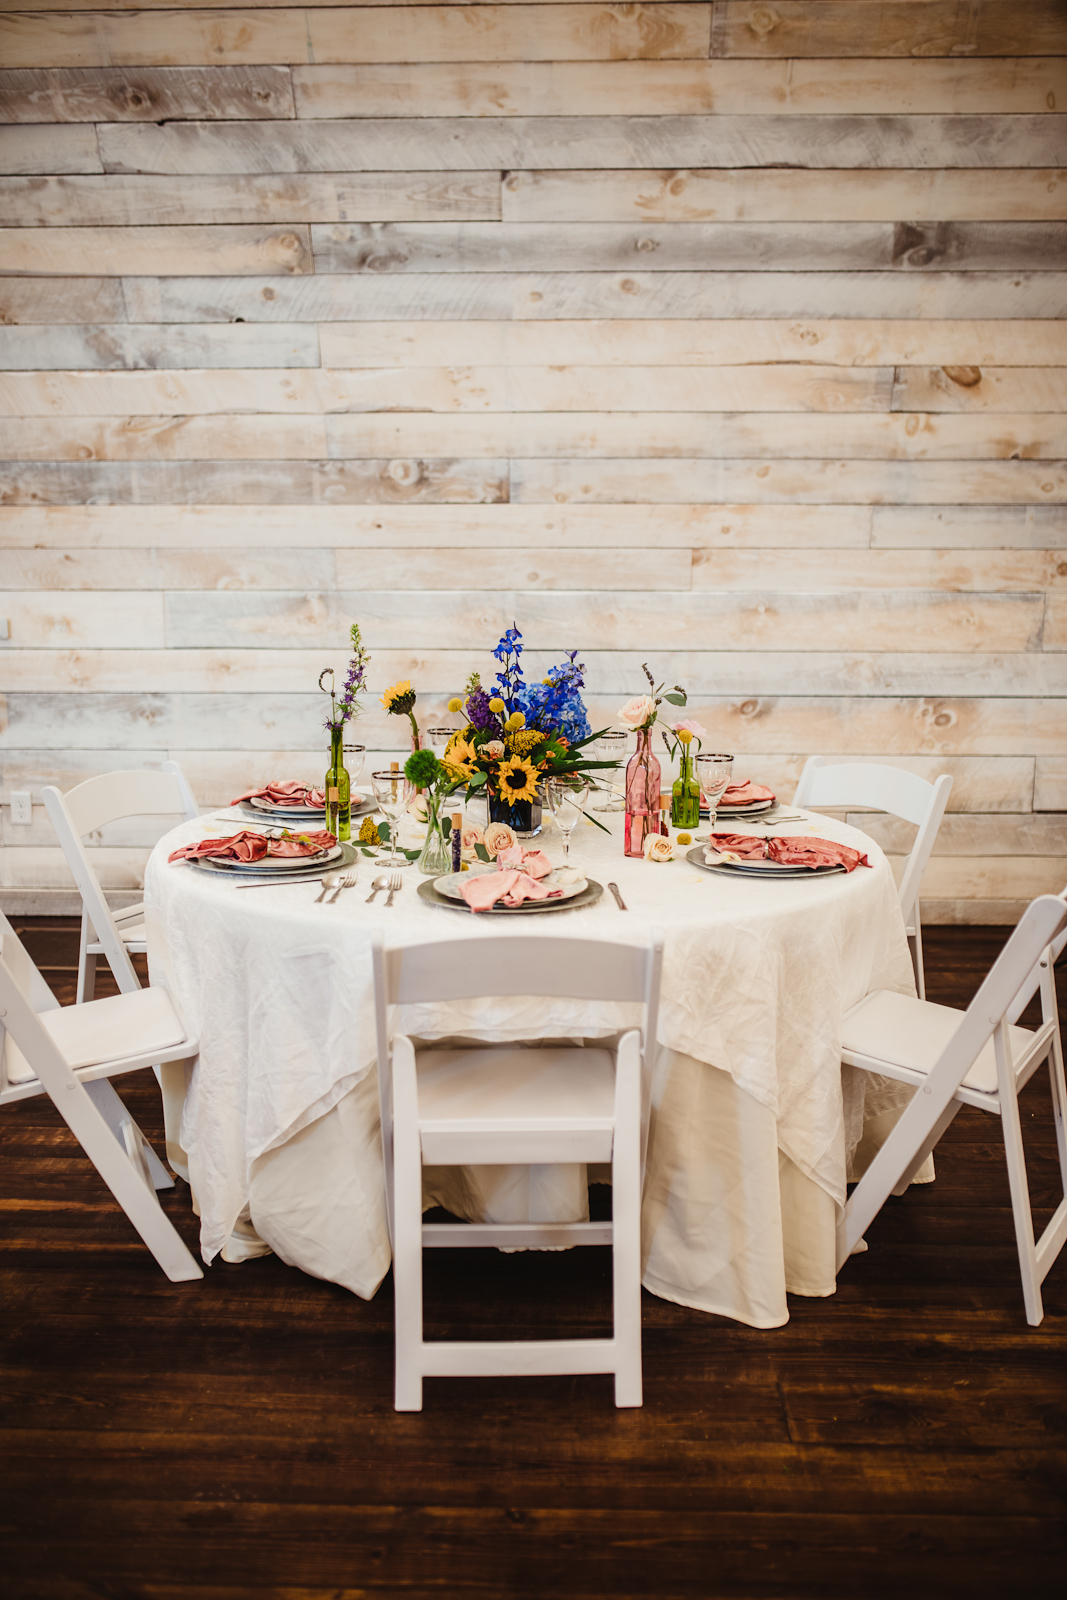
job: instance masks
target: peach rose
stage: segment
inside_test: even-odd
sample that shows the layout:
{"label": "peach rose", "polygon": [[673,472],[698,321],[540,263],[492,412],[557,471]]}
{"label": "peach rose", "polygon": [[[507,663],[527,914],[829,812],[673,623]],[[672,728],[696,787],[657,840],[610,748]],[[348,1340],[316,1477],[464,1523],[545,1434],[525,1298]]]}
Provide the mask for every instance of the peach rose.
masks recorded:
{"label": "peach rose", "polygon": [[645,859],[654,862],[667,862],[673,860],[675,856],[674,843],[670,838],[659,834],[650,834],[645,841],[644,850]]}
{"label": "peach rose", "polygon": [[461,852],[463,860],[472,861],[477,859],[476,846],[483,841],[483,831],[476,824],[469,824],[463,827],[461,835]]}
{"label": "peach rose", "polygon": [[482,747],[482,754],[491,760],[497,760],[503,757],[505,753],[505,746],[502,740],[492,740]]}
{"label": "peach rose", "polygon": [[513,847],[517,842],[517,836],[510,826],[498,822],[494,822],[489,824],[484,833],[482,842],[491,859],[496,857],[501,851]]}
{"label": "peach rose", "polygon": [[618,713],[621,720],[636,729],[651,725],[655,719],[656,711],[655,701],[649,696],[645,695],[632,698]]}

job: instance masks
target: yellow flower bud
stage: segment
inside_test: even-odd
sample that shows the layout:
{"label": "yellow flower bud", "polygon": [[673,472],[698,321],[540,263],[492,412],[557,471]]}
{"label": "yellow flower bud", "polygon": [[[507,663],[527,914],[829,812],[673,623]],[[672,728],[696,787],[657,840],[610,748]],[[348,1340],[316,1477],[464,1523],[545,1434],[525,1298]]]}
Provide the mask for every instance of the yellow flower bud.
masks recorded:
{"label": "yellow flower bud", "polygon": [[525,727],[526,721],[525,715],[520,711],[516,711],[510,715],[505,724],[505,728],[509,731],[513,731],[521,729]]}
{"label": "yellow flower bud", "polygon": [[680,743],[687,746],[692,740],[693,736],[690,730],[684,729],[678,731],[677,736]]}
{"label": "yellow flower bud", "polygon": [[498,697],[494,697],[489,700],[489,709],[496,713],[500,713],[504,711],[505,707],[503,700]]}
{"label": "yellow flower bud", "polygon": [[680,846],[686,846],[692,844],[692,836],[686,832],[679,832],[676,841]]}
{"label": "yellow flower bud", "polygon": [[458,713],[462,708],[462,699],[459,697],[452,697],[448,703],[448,711],[451,713]]}

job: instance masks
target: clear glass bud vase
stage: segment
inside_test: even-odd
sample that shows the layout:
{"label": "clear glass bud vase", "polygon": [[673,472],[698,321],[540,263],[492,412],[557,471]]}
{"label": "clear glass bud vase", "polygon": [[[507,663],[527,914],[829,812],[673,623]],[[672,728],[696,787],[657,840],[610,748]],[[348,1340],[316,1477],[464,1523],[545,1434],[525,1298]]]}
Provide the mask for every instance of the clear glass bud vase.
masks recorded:
{"label": "clear glass bud vase", "polygon": [[426,876],[436,877],[452,872],[451,843],[444,838],[436,806],[431,804],[427,821],[426,837],[417,864],[418,870]]}
{"label": "clear glass bud vase", "polygon": [[343,725],[331,729],[331,748],[330,767],[326,773],[324,781],[325,795],[325,827],[340,841],[349,841],[351,834],[351,791],[350,778],[343,761]]}
{"label": "clear glass bud vase", "polygon": [[661,766],[651,747],[651,729],[645,728],[637,731],[637,749],[627,764],[625,790],[624,855],[643,858],[646,840],[650,834],[659,833],[659,800],[661,784]]}

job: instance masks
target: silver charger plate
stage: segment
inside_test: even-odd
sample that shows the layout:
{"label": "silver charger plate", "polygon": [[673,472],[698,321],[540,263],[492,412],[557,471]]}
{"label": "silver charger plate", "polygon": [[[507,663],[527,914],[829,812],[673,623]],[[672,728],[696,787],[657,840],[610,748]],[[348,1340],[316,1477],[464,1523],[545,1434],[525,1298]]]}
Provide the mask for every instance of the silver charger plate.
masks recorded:
{"label": "silver charger plate", "polygon": [[[759,802],[745,806],[726,806],[720,805],[717,809],[717,817],[732,820],[741,820],[746,817],[761,816],[774,809],[778,803],[776,799],[771,801]],[[706,807],[701,807],[700,814],[702,818],[710,818],[710,812]]]}
{"label": "silver charger plate", "polygon": [[304,858],[300,863],[302,871],[229,874],[217,873],[213,875],[216,882],[228,882],[240,889],[269,885],[280,885],[296,883],[320,883],[325,871],[342,871],[361,860],[359,849],[347,841],[338,846],[342,854],[327,866]]}
{"label": "silver charger plate", "polygon": [[810,878],[844,873],[848,870],[842,864],[822,865],[813,868],[766,861],[757,861],[741,863],[727,862],[708,863],[704,858],[705,845],[700,845],[686,852],[686,861],[704,871],[715,872],[736,877],[774,881],[786,878]]}
{"label": "silver charger plate", "polygon": [[[463,903],[466,909],[461,890],[464,880],[470,881],[470,873],[446,874],[431,881],[438,893]],[[577,883],[560,884],[558,878],[559,869],[555,869],[540,880],[548,888],[561,888],[563,901],[574,899],[588,887],[588,879],[584,879]],[[487,865],[487,870],[496,870],[491,867]]]}
{"label": "silver charger plate", "polygon": [[[251,799],[240,803],[239,809],[261,822],[268,819],[285,826],[309,825],[324,822],[326,809],[295,806],[277,805]],[[353,817],[365,815],[377,810],[377,804],[373,797],[360,794],[358,799],[353,800],[351,812]]]}
{"label": "silver charger plate", "polygon": [[[569,899],[562,898],[545,901],[526,902],[518,907],[496,906],[487,912],[473,914],[480,916],[509,916],[580,909],[596,903],[603,894],[603,886],[594,880],[587,880],[586,887]],[[454,899],[438,893],[432,880],[426,879],[418,886],[417,894],[427,903],[471,915],[470,909],[462,899]]]}
{"label": "silver charger plate", "polygon": [[325,848],[314,855],[291,858],[272,858],[268,856],[252,862],[237,861],[228,858],[206,857],[193,859],[190,864],[203,869],[228,875],[272,875],[287,876],[291,873],[314,868],[320,871],[338,864],[343,854],[343,847],[340,842],[331,847]]}

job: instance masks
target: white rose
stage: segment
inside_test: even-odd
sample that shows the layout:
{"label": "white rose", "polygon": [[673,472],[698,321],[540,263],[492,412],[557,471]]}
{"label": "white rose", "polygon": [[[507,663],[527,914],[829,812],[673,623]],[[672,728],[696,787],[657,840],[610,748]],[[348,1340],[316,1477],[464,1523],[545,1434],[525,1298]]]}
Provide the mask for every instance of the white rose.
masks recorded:
{"label": "white rose", "polygon": [[644,851],[645,859],[654,862],[667,862],[673,860],[675,856],[674,843],[669,837],[658,834],[650,834],[645,840]]}
{"label": "white rose", "polygon": [[655,702],[650,696],[645,695],[632,698],[618,713],[620,719],[635,729],[650,724],[654,720],[656,711]]}
{"label": "white rose", "polygon": [[482,747],[482,752],[489,760],[497,760],[502,758],[505,753],[505,746],[502,740],[491,740]]}

